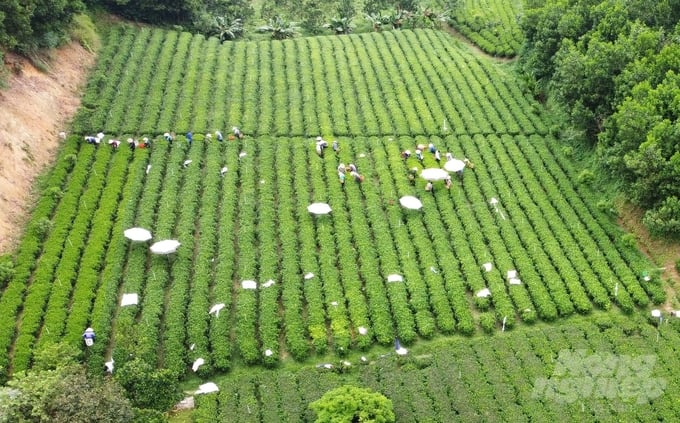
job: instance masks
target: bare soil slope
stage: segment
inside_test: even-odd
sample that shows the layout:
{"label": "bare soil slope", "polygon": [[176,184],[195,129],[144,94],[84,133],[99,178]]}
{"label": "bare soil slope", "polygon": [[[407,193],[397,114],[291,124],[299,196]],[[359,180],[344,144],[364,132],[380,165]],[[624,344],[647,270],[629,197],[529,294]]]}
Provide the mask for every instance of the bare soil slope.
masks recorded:
{"label": "bare soil slope", "polygon": [[9,76],[8,88],[0,90],[0,254],[13,251],[21,234],[33,202],[32,189],[36,177],[53,163],[60,141],[58,134],[63,131],[79,107],[81,94],[89,70],[95,62],[95,56],[76,43],[72,43],[52,53],[48,71],[42,73],[24,59],[11,55],[5,56],[5,62],[14,68],[22,68],[21,72]]}

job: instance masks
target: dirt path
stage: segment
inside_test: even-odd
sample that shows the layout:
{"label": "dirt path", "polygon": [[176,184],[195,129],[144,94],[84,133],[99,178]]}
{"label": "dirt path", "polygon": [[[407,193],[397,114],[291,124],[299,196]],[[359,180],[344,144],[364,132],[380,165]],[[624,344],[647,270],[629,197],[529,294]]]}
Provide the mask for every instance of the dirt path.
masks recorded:
{"label": "dirt path", "polygon": [[501,63],[508,63],[513,61],[516,59],[513,57],[500,57],[491,55],[484,51],[466,37],[456,29],[447,24],[443,24],[443,29],[448,33],[466,45],[476,54],[490,59],[491,60]]}
{"label": "dirt path", "polygon": [[75,42],[53,52],[53,59],[47,72],[41,72],[24,59],[8,54],[4,59],[9,68],[21,68],[19,73],[13,73],[8,80],[8,88],[0,90],[0,173],[0,254],[12,252],[16,247],[33,203],[32,187],[37,176],[52,165],[60,142],[59,133],[64,130],[80,105],[80,97],[89,71],[96,58]]}
{"label": "dirt path", "polygon": [[680,308],[680,298],[677,297],[679,288],[680,276],[676,267],[675,263],[680,260],[680,243],[654,239],[650,235],[646,229],[641,223],[644,212],[640,209],[636,208],[629,204],[618,204],[619,214],[618,223],[629,232],[635,235],[640,250],[656,264],[661,272],[662,279],[669,282],[664,284],[667,295],[667,300],[663,307],[664,310],[669,311]]}

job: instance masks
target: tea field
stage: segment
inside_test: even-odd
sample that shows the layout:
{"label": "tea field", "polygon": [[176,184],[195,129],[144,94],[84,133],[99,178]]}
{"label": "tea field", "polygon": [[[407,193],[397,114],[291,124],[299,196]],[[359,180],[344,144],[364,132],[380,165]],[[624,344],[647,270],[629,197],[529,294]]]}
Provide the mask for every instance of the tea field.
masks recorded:
{"label": "tea field", "polygon": [[[424,30],[220,44],[216,39],[166,30],[117,25],[109,34],[57,163],[42,185],[42,192],[16,256],[16,272],[0,296],[0,367],[4,376],[29,368],[35,349],[60,340],[80,346],[83,329],[93,326],[98,338],[85,357],[94,370],[113,357],[117,366],[136,356],[183,379],[199,356],[206,363],[196,372],[201,379],[253,363],[273,367],[294,361],[306,363],[324,356],[345,357],[390,346],[397,337],[410,349],[440,335],[475,336],[423,372],[452,367],[459,356],[474,361],[470,351],[481,347],[484,361],[510,356],[505,346],[484,353],[496,338],[480,338],[482,332],[501,334],[500,340],[526,349],[524,325],[559,321],[593,313],[632,314],[666,301],[661,279],[651,263],[625,241],[612,218],[596,206],[597,195],[576,181],[578,172],[548,130],[539,106],[521,92],[510,68],[476,56],[444,32]],[[411,178],[411,170],[444,166],[431,154],[403,159],[400,152],[429,144],[475,164],[447,189],[441,180],[427,193],[422,177]],[[478,389],[477,382],[461,374],[456,381],[480,395],[462,411],[448,398],[457,388],[434,392],[423,410],[398,411],[403,416],[435,407],[437,413],[474,413],[501,388]],[[154,240],[175,239],[182,243],[175,254],[153,255],[147,243],[133,243],[122,235],[130,227],[148,228]],[[229,409],[236,397],[262,408],[259,384],[248,381],[248,393],[209,399],[208,409]],[[509,364],[501,373],[487,372],[488,387],[499,377],[509,390],[527,394],[516,385],[528,377]],[[339,183],[338,163],[354,163],[365,180]],[[556,349],[541,338],[542,349],[526,359],[538,369]],[[315,137],[339,142],[339,151],[315,152]],[[401,208],[400,197],[416,195],[424,204],[420,211]],[[312,216],[306,208],[313,202],[329,203],[331,214]],[[247,136],[218,141],[215,130],[228,134],[237,125]],[[127,149],[126,139],[150,138],[150,148]],[[389,374],[363,374],[365,384],[378,387]],[[261,413],[302,415],[298,400],[290,411],[261,409]],[[425,389],[427,377],[407,379],[416,393]],[[120,306],[123,294],[138,294],[138,305]],[[83,139],[101,131],[106,134],[98,148]],[[464,372],[480,373],[479,363],[472,361]],[[521,400],[512,407],[520,414],[529,412]],[[123,141],[117,150],[107,145],[112,138]],[[164,133],[174,133],[174,142],[165,141]],[[402,281],[388,282],[389,275],[399,275]]]}
{"label": "tea field", "polygon": [[[483,51],[493,56],[510,58],[519,54],[524,38],[520,25],[520,20],[523,15],[523,2],[519,0],[462,0],[453,2],[456,6],[448,10],[449,24]],[[452,2],[444,0],[434,1],[439,10],[446,10]]]}
{"label": "tea field", "polygon": [[577,422],[606,421],[638,421],[643,422],[676,420],[679,412],[676,393],[679,386],[677,367],[678,325],[662,325],[660,332],[646,322],[633,322],[630,318],[608,317],[568,319],[568,324],[532,327],[487,337],[477,337],[465,342],[439,340],[414,346],[406,358],[379,351],[365,355],[365,363],[358,356],[340,369],[340,362],[334,362],[335,368],[308,366],[299,368],[270,370],[250,369],[233,372],[220,383],[221,391],[217,394],[196,396],[198,409],[192,414],[195,421],[265,422],[286,421],[314,421],[314,413],[306,406],[329,390],[346,384],[371,388],[384,394],[393,401],[397,422],[519,422],[560,420]]}

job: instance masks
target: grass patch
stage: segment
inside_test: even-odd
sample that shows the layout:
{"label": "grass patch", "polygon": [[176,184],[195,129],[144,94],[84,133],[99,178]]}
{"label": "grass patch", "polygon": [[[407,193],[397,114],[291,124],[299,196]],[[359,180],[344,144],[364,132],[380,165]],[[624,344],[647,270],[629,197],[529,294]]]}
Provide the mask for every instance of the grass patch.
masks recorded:
{"label": "grass patch", "polygon": [[86,49],[92,53],[97,52],[101,46],[101,41],[95,25],[89,15],[85,14],[79,14],[74,16],[73,25],[70,31],[71,38],[79,43]]}

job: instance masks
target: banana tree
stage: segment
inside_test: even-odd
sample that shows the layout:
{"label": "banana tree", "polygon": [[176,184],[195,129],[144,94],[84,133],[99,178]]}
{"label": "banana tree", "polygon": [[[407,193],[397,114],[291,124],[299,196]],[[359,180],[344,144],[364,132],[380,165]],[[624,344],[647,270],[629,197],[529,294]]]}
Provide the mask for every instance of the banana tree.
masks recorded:
{"label": "banana tree", "polygon": [[216,16],[215,19],[215,29],[218,36],[221,42],[228,40],[232,40],[238,38],[243,35],[244,30],[242,20],[239,18],[229,21],[223,16]]}
{"label": "banana tree", "polygon": [[348,34],[352,31],[353,27],[352,22],[351,24],[352,18],[350,17],[333,17],[330,22],[323,25],[324,28],[330,29],[334,31],[336,35]]}
{"label": "banana tree", "polygon": [[281,40],[285,39],[292,38],[299,32],[299,28],[295,22],[286,21],[281,16],[276,16],[270,19],[267,25],[262,26],[256,29],[259,32],[267,32],[271,33],[272,38],[276,40]]}
{"label": "banana tree", "polygon": [[383,15],[380,13],[373,13],[369,14],[365,14],[365,19],[371,23],[373,28],[376,32],[380,32],[383,28],[383,26],[390,24],[392,18],[388,15]]}

